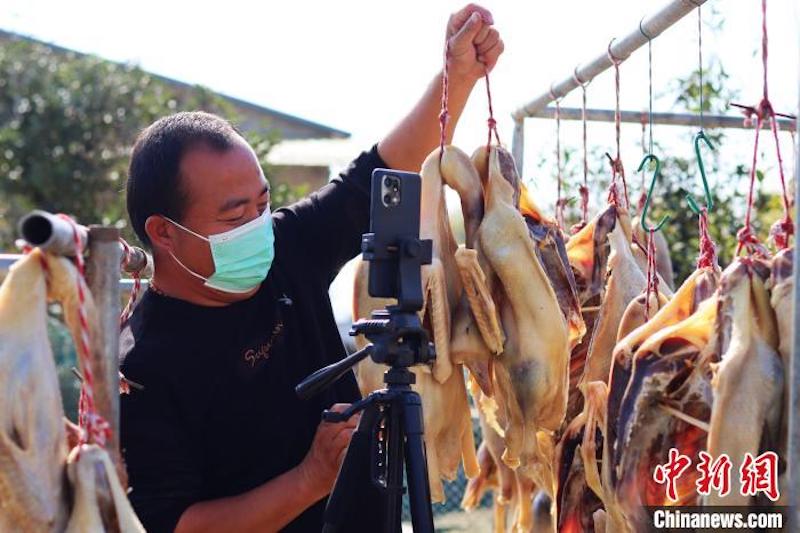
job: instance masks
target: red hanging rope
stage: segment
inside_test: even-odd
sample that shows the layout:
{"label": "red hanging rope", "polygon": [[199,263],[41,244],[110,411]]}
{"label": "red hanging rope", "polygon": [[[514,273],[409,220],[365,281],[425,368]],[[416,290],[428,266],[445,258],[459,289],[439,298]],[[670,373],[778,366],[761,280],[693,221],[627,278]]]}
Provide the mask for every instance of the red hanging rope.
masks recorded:
{"label": "red hanging rope", "polygon": [[[641,181],[641,193],[637,204],[638,212],[642,213],[647,197],[647,187],[645,173],[645,168],[643,167],[640,173]],[[641,125],[641,142],[643,154],[647,154],[646,135],[646,115],[642,112]]]}
{"label": "red hanging rope", "polygon": [[609,193],[609,202],[616,204],[620,204],[619,199],[619,193],[617,189],[617,180],[621,181],[623,188],[624,202],[620,205],[626,209],[629,209],[629,199],[627,186],[624,169],[621,158],[620,146],[621,128],[620,95],[620,72],[619,68],[621,61],[614,56],[611,50],[612,39],[608,46],[607,53],[609,59],[614,67],[615,77],[615,128],[616,150],[616,158],[609,157],[611,162],[612,176]]}
{"label": "red hanging rope", "polygon": [[497,124],[493,112],[492,96],[491,94],[489,78],[489,70],[485,66],[485,77],[484,75],[487,95],[489,116],[487,120],[488,127],[487,150],[487,154],[491,145],[492,133],[494,135],[497,146],[501,145],[499,135],[497,129]]}
{"label": "red hanging rope", "polygon": [[439,155],[440,163],[443,156],[444,147],[446,143],[446,129],[449,121],[448,102],[448,74],[450,51],[450,44],[449,40],[446,40],[444,55],[444,63],[442,77],[442,91],[441,110],[439,115],[440,131],[440,151]]}
{"label": "red hanging rope", "polygon": [[771,227],[769,235],[779,249],[787,248],[794,231],[794,227],[791,216],[791,206],[787,191],[778,133],[777,117],[768,96],[768,44],[766,0],[762,0],[762,54],[763,76],[763,98],[757,107],[745,106],[733,104],[742,109],[746,116],[745,123],[752,123],[755,116],[755,134],[753,155],[750,173],[750,183],[745,221],[744,227],[736,234],[738,239],[737,256],[744,247],[749,253],[767,257],[768,252],[760,242],[754,232],[751,224],[754,199],[754,192],[759,139],[764,120],[769,120],[775,143],[781,185],[784,214],[782,218]]}
{"label": "red hanging rope", "polygon": [[586,118],[587,104],[586,83],[582,82],[578,77],[576,68],[573,73],[573,78],[580,87],[582,91],[582,106],[581,110],[582,130],[583,171],[583,183],[579,189],[581,201],[581,221],[571,229],[575,233],[588,224],[588,204],[589,200],[588,177],[588,161],[587,138],[587,116]]}
{"label": "red hanging rope", "polygon": [[[120,327],[129,319],[138,298],[141,288],[141,279],[140,272],[137,271],[132,274],[134,284],[127,303],[120,316]],[[120,239],[120,243],[123,249],[124,256],[123,259],[123,266],[127,266],[132,259],[132,249],[124,239]]]}
{"label": "red hanging rope", "polygon": [[94,378],[91,366],[91,358],[88,321],[85,309],[85,264],[83,258],[83,248],[76,223],[68,215],[61,214],[57,215],[72,225],[75,248],[75,262],[78,273],[77,283],[79,302],[78,308],[80,331],[80,336],[76,341],[76,347],[81,363],[83,377],[79,401],[79,425],[82,430],[80,440],[80,444],[92,442],[104,447],[111,436],[111,429],[109,424],[96,410],[94,399]]}
{"label": "red hanging rope", "polygon": [[645,295],[645,321],[648,321],[650,316],[650,298],[651,294],[655,296],[656,301],[658,301],[658,292],[659,284],[657,268],[655,238],[654,240],[655,231],[654,227],[649,229],[647,241],[647,283]]}
{"label": "red hanging rope", "polygon": [[557,173],[557,198],[555,208],[556,221],[560,229],[565,228],[564,213],[564,208],[566,204],[566,199],[562,198],[563,179],[562,172],[561,147],[560,142],[560,99],[557,98],[551,87],[550,95],[555,101],[556,138],[556,151]]}
{"label": "red hanging rope", "polygon": [[716,247],[709,233],[708,220],[708,213],[706,208],[702,206],[699,218],[699,247],[700,251],[697,264],[697,268],[714,268],[717,264]]}

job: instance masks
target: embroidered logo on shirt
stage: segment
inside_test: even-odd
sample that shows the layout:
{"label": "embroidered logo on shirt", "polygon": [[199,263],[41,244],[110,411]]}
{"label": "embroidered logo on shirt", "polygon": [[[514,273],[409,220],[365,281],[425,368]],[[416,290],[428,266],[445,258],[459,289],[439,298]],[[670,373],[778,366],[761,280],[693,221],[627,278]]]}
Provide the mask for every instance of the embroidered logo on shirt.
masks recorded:
{"label": "embroidered logo on shirt", "polygon": [[249,349],[244,354],[244,360],[250,364],[251,368],[255,367],[255,366],[258,361],[269,359],[271,349],[275,341],[282,331],[284,326],[282,321],[278,321],[275,325],[268,341],[260,346],[256,349]]}

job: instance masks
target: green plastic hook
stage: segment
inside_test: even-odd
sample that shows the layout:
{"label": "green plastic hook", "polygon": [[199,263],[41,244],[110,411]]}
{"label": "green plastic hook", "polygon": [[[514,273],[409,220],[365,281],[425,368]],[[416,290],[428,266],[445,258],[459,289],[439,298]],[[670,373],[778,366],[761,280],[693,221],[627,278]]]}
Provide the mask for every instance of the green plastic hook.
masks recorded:
{"label": "green plastic hook", "polygon": [[643,208],[641,218],[641,226],[645,232],[655,231],[659,231],[670,218],[667,214],[664,216],[655,228],[648,227],[646,220],[651,201],[651,197],[653,192],[656,181],[660,173],[660,161],[657,156],[648,153],[642,160],[637,171],[638,172],[642,171],[647,163],[651,161],[655,161],[655,170],[652,177],[649,188]]}
{"label": "green plastic hook", "polygon": [[[710,212],[714,205],[707,179],[706,173],[700,149],[700,141],[704,142],[709,149],[714,150],[714,147],[702,129],[694,136],[694,148],[699,169],[705,193],[706,210]],[[696,202],[692,196],[687,193],[686,198],[692,211],[696,214],[700,215],[700,210]]]}

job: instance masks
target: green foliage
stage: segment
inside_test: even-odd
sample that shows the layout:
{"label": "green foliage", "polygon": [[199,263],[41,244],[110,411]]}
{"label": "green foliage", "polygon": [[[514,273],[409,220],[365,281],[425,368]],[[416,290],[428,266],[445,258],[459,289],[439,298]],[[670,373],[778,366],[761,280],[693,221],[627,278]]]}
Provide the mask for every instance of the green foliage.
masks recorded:
{"label": "green foliage", "polygon": [[[170,84],[131,65],[122,65],[91,56],[80,55],[24,40],[11,40],[0,46],[0,199],[0,249],[9,249],[15,236],[15,220],[33,208],[69,213],[84,223],[101,223],[122,228],[125,237],[135,243],[135,238],[127,223],[124,196],[124,185],[130,150],[138,132],[159,117],[178,111],[200,109],[220,114],[235,123],[240,119],[231,104],[208,89]],[[268,175],[266,156],[278,139],[264,124],[259,130],[246,133]],[[291,200],[306,192],[284,187],[276,197],[278,201]]]}
{"label": "green foliage", "polygon": [[[699,204],[703,205],[703,189],[692,146],[695,129],[687,129],[679,156],[665,155],[668,151],[656,142],[654,152],[661,157],[661,175],[655,188],[648,218],[655,223],[665,215],[672,217],[662,230],[669,245],[677,284],[694,270],[699,250],[698,219],[688,207],[686,195],[691,193]],[[709,215],[709,231],[717,246],[720,265],[724,267],[733,259],[737,243],[736,234],[743,224],[749,187],[749,158],[742,158],[732,164],[719,160],[719,150],[709,150],[703,145],[702,152],[715,206]],[[695,70],[670,84],[663,96],[673,98],[675,111],[699,113],[701,89],[703,96],[703,112],[710,114],[726,114],[729,102],[738,100],[738,94],[729,87],[729,76],[720,62],[713,58],[704,66],[702,88],[699,71]],[[782,214],[781,197],[765,187],[777,181],[777,167],[764,167],[764,161],[774,162],[774,153],[761,154],[755,182],[753,227],[760,239],[765,242],[769,228]],[[583,181],[583,164],[581,151],[567,146],[562,153],[564,187],[570,200],[564,212],[568,226],[580,219],[579,187]],[[606,197],[611,172],[607,158],[600,147],[590,145],[589,162],[590,216],[595,213]],[[631,168],[631,161],[626,158],[627,180],[631,202],[636,212],[643,183],[648,185],[652,175],[649,171],[643,176]],[[537,167],[544,170],[537,180],[556,180],[555,158],[548,148],[546,153],[540,154]],[[716,148],[723,146],[727,139],[723,130],[707,130],[706,134]],[[710,27],[716,30],[723,26],[722,17],[712,17]],[[548,213],[553,213],[555,197],[550,205],[539,205]]]}
{"label": "green foliage", "polygon": [[[152,76],[135,66],[117,64],[90,56],[79,55],[25,40],[4,41],[0,47],[0,251],[11,250],[16,234],[16,222],[22,215],[35,208],[68,213],[84,223],[100,223],[120,227],[126,240],[133,243],[136,239],[127,222],[124,192],[124,184],[131,147],[138,133],[157,118],[177,111],[201,109],[219,114],[236,123],[241,120],[231,104],[206,88],[174,85]],[[72,421],[76,419],[79,383],[72,371],[77,364],[75,349],[70,335],[60,320],[59,310],[53,307],[48,320],[48,334],[56,361],[65,412]],[[254,149],[266,176],[271,175],[266,156],[279,139],[265,124],[256,131],[245,132],[245,137]],[[309,192],[307,187],[295,187],[273,182],[272,209],[298,199]]]}

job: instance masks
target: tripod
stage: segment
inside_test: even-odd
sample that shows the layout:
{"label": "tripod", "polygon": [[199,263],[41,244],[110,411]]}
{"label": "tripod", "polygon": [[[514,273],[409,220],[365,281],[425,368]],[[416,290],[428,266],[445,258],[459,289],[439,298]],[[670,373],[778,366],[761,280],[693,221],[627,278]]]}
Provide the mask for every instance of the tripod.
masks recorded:
{"label": "tripod", "polygon": [[[392,251],[399,256],[399,304],[372,312],[371,319],[356,321],[350,330],[350,335],[363,335],[373,343],[338,362],[316,371],[296,387],[296,393],[305,400],[339,379],[360,361],[369,356],[377,363],[390,366],[384,375],[385,388],[374,391],[342,412],[324,411],[323,419],[330,422],[343,422],[361,411],[361,418],[352,438],[333,490],[326,506],[324,533],[333,533],[339,530],[352,503],[350,499],[359,483],[371,482],[386,495],[387,509],[385,533],[400,533],[403,489],[403,473],[405,468],[414,533],[434,533],[426,456],[421,398],[411,387],[416,377],[408,368],[435,360],[435,350],[420,322],[417,311],[422,308],[420,265],[431,262],[431,240],[403,239]],[[360,479],[362,460],[370,462],[370,481]],[[364,235],[365,252],[374,249],[374,235]]]}
{"label": "tripod", "polygon": [[333,533],[339,530],[351,503],[350,497],[358,483],[359,461],[370,460],[371,482],[384,491],[387,499],[386,533],[400,532],[403,489],[404,463],[414,532],[433,533],[433,525],[426,457],[421,397],[411,388],[416,376],[407,368],[416,361],[433,357],[433,346],[427,341],[427,333],[421,328],[417,314],[390,308],[374,312],[371,320],[362,320],[353,325],[351,335],[362,334],[374,342],[336,364],[316,372],[296,388],[300,397],[308,397],[337,379],[359,361],[370,355],[378,363],[390,358],[396,362],[383,374],[387,388],[374,391],[342,412],[325,411],[323,419],[330,422],[343,422],[361,411],[361,418],[352,439],[325,511],[324,533]]}

